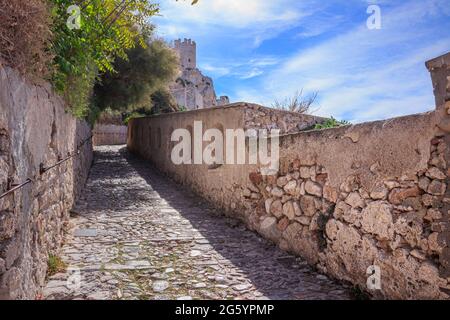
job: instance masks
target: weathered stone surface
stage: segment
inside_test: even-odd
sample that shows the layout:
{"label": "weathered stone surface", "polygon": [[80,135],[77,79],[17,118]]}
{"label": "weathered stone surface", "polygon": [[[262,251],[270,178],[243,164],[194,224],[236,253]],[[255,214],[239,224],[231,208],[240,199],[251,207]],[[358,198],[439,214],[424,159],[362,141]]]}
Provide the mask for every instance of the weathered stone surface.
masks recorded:
{"label": "weathered stone surface", "polygon": [[298,194],[302,196],[304,196],[306,194],[305,187],[305,182],[302,182],[298,191]]}
{"label": "weathered stone surface", "polygon": [[0,200],[0,275],[2,283],[0,287],[0,299],[35,299],[39,294],[45,278],[49,253],[55,253],[61,244],[63,236],[63,227],[67,220],[75,199],[79,196],[88,174],[92,158],[92,145],[90,139],[82,146],[81,153],[42,175],[38,175],[40,165],[48,167],[75,150],[82,141],[91,135],[91,129],[86,122],[74,118],[67,112],[63,100],[55,94],[48,84],[34,85],[10,68],[1,65],[0,73],[0,194],[8,189],[7,182],[23,183],[28,177],[33,178],[34,182]]}
{"label": "weathered stone surface", "polygon": [[354,208],[362,208],[365,206],[365,202],[361,197],[358,192],[351,192],[347,197],[345,201],[347,204]]}
{"label": "weathered stone surface", "polygon": [[432,232],[428,238],[428,245],[430,250],[439,254],[442,252],[443,246],[441,242],[439,240],[439,233],[437,232]]}
{"label": "weathered stone surface", "polygon": [[301,217],[296,217],[295,220],[296,221],[303,225],[308,226],[310,225],[311,221],[311,217],[305,216],[299,216]]}
{"label": "weathered stone surface", "polygon": [[271,212],[271,206],[274,200],[271,198],[269,198],[265,200],[265,209],[267,214],[270,214]]}
{"label": "weathered stone surface", "polygon": [[161,280],[157,281],[155,281],[152,285],[152,287],[153,291],[158,293],[163,292],[167,289],[169,288],[169,282]]}
{"label": "weathered stone surface", "polygon": [[429,208],[431,209],[428,209],[425,217],[423,218],[426,220],[430,221],[442,219],[442,214],[440,210],[433,208]]}
{"label": "weathered stone surface", "polygon": [[315,178],[316,182],[317,182],[322,185],[324,185],[326,183],[328,176],[328,174],[326,173],[320,173],[322,174],[317,174]]}
{"label": "weathered stone surface", "polygon": [[389,191],[388,190],[384,185],[377,185],[370,193],[370,197],[375,200],[385,200],[387,197]]}
{"label": "weathered stone surface", "polygon": [[284,187],[284,191],[289,194],[294,195],[296,194],[297,184],[298,183],[294,180],[292,180],[288,182],[287,183]]}
{"label": "weathered stone surface", "polygon": [[286,194],[282,196],[281,201],[283,204],[284,204],[293,198],[291,197],[293,196],[287,195]]}
{"label": "weathered stone surface", "polygon": [[[440,281],[438,275],[438,270],[433,266],[427,262],[421,263],[415,258],[408,255],[408,251],[404,249],[397,249],[390,255],[378,255],[373,263],[380,266],[381,270],[384,270],[383,285],[382,289],[385,294],[397,299],[438,299],[443,297],[440,294],[439,285]],[[405,279],[401,281],[398,279]]]}
{"label": "weathered stone surface", "polygon": [[410,197],[415,197],[419,196],[420,192],[419,188],[415,186],[415,187],[405,189],[401,189],[397,188],[392,190],[389,195],[389,201],[393,204],[399,205],[403,202],[402,201]]}
{"label": "weathered stone surface", "polygon": [[306,195],[300,198],[300,207],[303,213],[304,214],[308,216],[313,216],[316,212],[316,208],[315,201],[314,197]]}
{"label": "weathered stone surface", "polygon": [[289,219],[290,218],[284,217],[278,222],[277,227],[280,231],[284,231],[286,229],[290,222],[289,223]]}
{"label": "weathered stone surface", "polygon": [[429,168],[425,175],[431,179],[435,179],[442,180],[446,178],[446,177],[445,173],[440,170],[436,167],[432,167],[430,168]]}
{"label": "weathered stone surface", "polygon": [[288,180],[286,176],[282,176],[277,179],[277,186],[281,188],[282,188],[287,184]]}
{"label": "weathered stone surface", "polygon": [[[310,220],[308,224],[304,224],[307,225],[309,225],[309,230],[312,231],[316,231],[320,230],[324,227],[323,223],[322,216],[320,213],[316,213]],[[302,219],[298,222],[302,223]]]}
{"label": "weathered stone surface", "polygon": [[0,241],[2,241],[10,238],[13,237],[16,231],[17,226],[18,222],[14,212],[10,211],[11,212],[4,212],[0,214]]}
{"label": "weathered stone surface", "polygon": [[446,169],[447,167],[447,166],[444,155],[443,154],[439,154],[441,155],[434,157],[430,160],[430,164],[439,168],[440,169]]}
{"label": "weathered stone surface", "polygon": [[369,204],[362,211],[361,216],[362,214],[361,225],[363,230],[368,233],[376,235],[378,239],[383,240],[392,240],[394,235],[393,220],[391,211],[392,209],[388,202],[382,201],[374,201]]}
{"label": "weathered stone surface", "polygon": [[261,173],[257,172],[253,172],[249,174],[249,178],[251,182],[255,185],[258,185],[263,182],[263,179]]}
{"label": "weathered stone surface", "polygon": [[294,212],[296,216],[298,216],[302,215],[302,213],[299,203],[296,201],[294,201],[293,204]]}
{"label": "weathered stone surface", "polygon": [[276,200],[272,203],[270,211],[275,217],[280,218],[282,217],[283,213],[283,205],[281,201],[280,200]]}
{"label": "weathered stone surface", "polygon": [[304,179],[307,179],[311,177],[310,168],[308,167],[303,166],[299,168],[300,177]]}
{"label": "weathered stone surface", "polygon": [[343,212],[342,219],[352,225],[359,227],[361,226],[361,219],[362,217],[361,210],[357,208],[350,208],[350,209]]}
{"label": "weathered stone surface", "polygon": [[423,194],[421,198],[422,202],[425,206],[432,207],[436,207],[438,206],[440,202],[438,197],[428,194]]}
{"label": "weathered stone surface", "polygon": [[339,201],[335,207],[335,209],[333,215],[336,218],[334,219],[338,219],[338,220],[342,218],[346,212],[350,211],[351,207],[343,201]]}
{"label": "weathered stone surface", "polygon": [[287,201],[283,206],[283,213],[289,220],[293,220],[295,217],[295,212],[294,208],[293,203],[292,201]]}
{"label": "weathered stone surface", "polygon": [[446,184],[438,180],[433,180],[430,184],[428,188],[428,193],[432,194],[433,195],[442,195],[444,194],[446,190]]}
{"label": "weathered stone surface", "polygon": [[336,189],[331,186],[327,185],[326,184],[323,188],[323,197],[327,200],[331,202],[336,203],[338,198],[338,194]]}
{"label": "weathered stone surface", "polygon": [[284,193],[283,190],[277,187],[274,187],[271,192],[271,194],[275,197],[282,197]]}
{"label": "weathered stone surface", "polygon": [[260,199],[261,197],[262,196],[258,193],[251,193],[250,198],[256,200]]}
{"label": "weathered stone surface", "polygon": [[242,193],[244,197],[248,198],[251,197],[252,191],[247,188],[245,188]]}
{"label": "weathered stone surface", "polygon": [[305,191],[309,194],[314,195],[318,197],[321,197],[322,195],[322,187],[317,183],[316,183],[309,180],[305,183]]}
{"label": "weathered stone surface", "polygon": [[425,177],[421,177],[419,180],[419,184],[418,185],[420,189],[426,192],[428,189],[428,187],[430,183],[431,182],[429,178]]}
{"label": "weathered stone surface", "polygon": [[411,251],[410,254],[412,256],[419,260],[424,261],[426,260],[426,255],[425,253],[420,251],[416,249],[415,249]]}
{"label": "weathered stone surface", "polygon": [[395,233],[401,235],[406,242],[412,247],[418,246],[420,242],[423,230],[421,221],[417,218],[412,216],[402,216],[397,219],[394,226]]}
{"label": "weathered stone surface", "polygon": [[78,229],[74,231],[74,236],[77,237],[96,237],[97,235],[97,230],[95,229]]}
{"label": "weathered stone surface", "polygon": [[318,245],[316,237],[306,229],[299,223],[294,222],[289,225],[283,233],[283,237],[287,242],[289,246],[289,250],[305,258],[309,262],[313,264],[317,263],[318,259],[317,253],[318,251]]}
{"label": "weathered stone surface", "polygon": [[368,267],[373,265],[373,260],[377,255],[377,250],[375,246],[369,239],[361,236],[355,228],[350,227],[339,221],[331,218],[326,225],[326,235],[331,241],[324,258],[327,263],[327,270],[331,275],[357,283],[365,285],[367,278],[365,274]]}
{"label": "weathered stone surface", "polygon": [[342,192],[343,191],[347,193],[358,190],[359,188],[359,181],[357,176],[350,176],[345,179],[345,181],[341,184],[340,188]]}
{"label": "weathered stone surface", "polygon": [[278,230],[277,225],[277,219],[273,217],[266,217],[261,224],[260,229],[260,233],[268,239],[269,239],[277,243],[281,236],[281,232]]}
{"label": "weathered stone surface", "polygon": [[392,190],[392,189],[400,187],[400,183],[399,182],[390,180],[391,181],[385,181],[384,183],[386,187],[390,190]]}

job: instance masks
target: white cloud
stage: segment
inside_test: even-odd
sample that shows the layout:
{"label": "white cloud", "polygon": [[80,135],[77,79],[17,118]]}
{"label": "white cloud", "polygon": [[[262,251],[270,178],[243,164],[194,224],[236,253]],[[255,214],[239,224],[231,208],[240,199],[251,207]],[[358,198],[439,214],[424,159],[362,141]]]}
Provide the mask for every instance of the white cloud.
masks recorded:
{"label": "white cloud", "polygon": [[190,1],[166,1],[161,3],[161,16],[154,19],[158,26],[158,31],[162,36],[171,38],[186,37],[198,39],[204,37],[212,38],[217,36],[217,41],[221,41],[219,35],[223,36],[225,33],[236,38],[247,39],[248,46],[255,48],[261,45],[264,41],[272,38],[284,31],[302,23],[304,18],[310,16],[321,8],[317,5],[311,5],[315,0],[307,0],[295,3],[289,0],[279,0],[275,1],[261,0],[202,0],[192,6]]}
{"label": "white cloud", "polygon": [[[165,0],[162,4],[162,17],[155,19],[160,32],[170,39],[187,37],[197,40],[201,69],[214,78],[226,77],[227,88],[220,86],[220,80],[214,83],[234,100],[241,100],[270,105],[273,100],[291,95],[303,87],[306,93],[318,90],[320,108],[317,113],[321,115],[343,118],[356,122],[378,119],[431,109],[433,104],[431,82],[424,66],[425,61],[447,51],[450,47],[450,39],[445,31],[450,25],[435,21],[436,16],[450,15],[448,0],[407,0],[399,2],[388,0],[363,0],[331,1],[308,0],[299,1],[279,0],[200,0],[197,5],[191,6],[189,1]],[[283,33],[284,40],[290,36],[292,41],[298,41],[299,52],[286,51],[279,55],[266,50],[277,48],[271,43],[263,47],[264,51],[255,57],[258,47],[267,40],[276,38]],[[382,30],[368,30],[366,26],[366,9],[369,4],[380,4],[382,15]],[[286,36],[287,30],[296,30]],[[361,9],[360,15],[353,15]],[[316,37],[326,34],[323,38]]]}
{"label": "white cloud", "polygon": [[247,73],[242,75],[241,78],[242,79],[249,79],[262,75],[264,73],[261,69],[255,68],[254,68]]}
{"label": "white cloud", "polygon": [[220,66],[214,66],[210,64],[206,63],[202,63],[200,66],[200,69],[209,73],[215,76],[215,77],[219,77],[227,75],[229,75],[231,71],[229,68]]}
{"label": "white cloud", "polygon": [[190,22],[200,25],[216,25],[227,26],[235,28],[243,28],[251,26],[261,23],[275,23],[290,22],[298,20],[302,15],[299,11],[292,9],[293,5],[289,5],[289,1],[284,0],[274,1],[248,0],[244,1],[240,0],[201,0],[196,5],[192,6],[189,1],[167,1],[162,4],[161,14],[174,23],[181,20],[183,23]]}
{"label": "white cloud", "polygon": [[319,91],[320,110],[316,113],[324,116],[347,117],[356,122],[384,118],[388,116],[400,115],[433,108],[433,100],[431,82],[424,66],[425,61],[447,51],[450,46],[450,37],[442,38],[437,41],[432,41],[426,26],[419,27],[420,33],[414,28],[414,24],[419,24],[426,19],[432,19],[433,9],[429,2],[402,5],[394,10],[384,12],[382,30],[374,31],[365,28],[365,21],[361,21],[361,26],[308,49],[298,52],[284,62],[279,69],[265,75],[261,90],[265,92],[266,105],[275,99],[291,95],[297,90],[303,88],[307,91]]}
{"label": "white cloud", "polygon": [[242,60],[234,59],[229,60],[225,59],[211,59],[200,64],[200,69],[212,75],[213,77],[218,78],[225,76],[233,77],[244,80],[253,78],[263,74],[265,68],[273,66],[281,62],[280,60],[271,56],[267,56],[263,57],[256,57],[249,60],[243,59]]}

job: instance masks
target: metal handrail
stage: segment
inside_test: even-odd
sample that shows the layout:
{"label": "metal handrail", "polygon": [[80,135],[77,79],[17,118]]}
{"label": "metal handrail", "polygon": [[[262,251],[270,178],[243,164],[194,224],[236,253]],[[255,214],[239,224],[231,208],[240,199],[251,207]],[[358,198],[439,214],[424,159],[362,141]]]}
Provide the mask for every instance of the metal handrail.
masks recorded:
{"label": "metal handrail", "polygon": [[[42,163],[40,166],[39,171],[39,175],[42,175],[47,172],[54,168],[59,166],[70,159],[79,154],[80,154],[80,150],[91,138],[92,140],[93,135],[91,135],[85,139],[79,144],[78,145],[76,149],[71,152],[69,152],[67,157],[58,161],[54,164],[47,167],[45,167]],[[34,183],[34,179],[28,178],[27,179],[27,180],[22,183],[18,184],[13,184],[11,189],[10,189],[6,191],[2,194],[0,195],[0,199],[1,199],[14,192],[18,190],[31,183]]]}

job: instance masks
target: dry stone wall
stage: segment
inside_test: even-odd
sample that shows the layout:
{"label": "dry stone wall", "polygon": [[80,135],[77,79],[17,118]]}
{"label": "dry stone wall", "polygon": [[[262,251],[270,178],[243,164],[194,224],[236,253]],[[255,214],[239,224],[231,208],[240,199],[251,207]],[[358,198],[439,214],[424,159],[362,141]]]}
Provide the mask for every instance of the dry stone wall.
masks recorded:
{"label": "dry stone wall", "polygon": [[402,299],[429,298],[448,298],[449,286],[448,224],[449,220],[448,207],[450,192],[447,187],[449,179],[450,141],[448,134],[436,129],[436,112],[412,116],[336,129],[323,130],[284,136],[281,142],[281,170],[277,176],[261,176],[257,170],[249,174],[250,183],[234,201],[244,201],[247,222],[250,227],[276,243],[283,249],[302,256],[322,271],[339,279],[348,281],[365,289],[368,276],[366,272],[370,266],[378,266],[381,271],[381,291],[370,292],[376,296]]}
{"label": "dry stone wall", "polygon": [[234,105],[241,105],[245,106],[244,112],[245,122],[245,129],[265,129],[269,131],[272,129],[279,129],[281,134],[293,133],[310,129],[314,129],[315,125],[326,121],[326,118],[325,118],[303,114],[296,112],[292,112],[263,107],[255,104],[243,103],[231,104]]}
{"label": "dry stone wall", "polygon": [[221,130],[223,134],[226,129],[279,128],[281,133],[286,133],[286,128],[290,129],[303,126],[323,122],[324,118],[307,115],[299,115],[295,117],[285,118],[283,112],[248,103],[236,103],[223,107],[219,107],[140,118],[131,119],[129,125],[127,145],[129,150],[152,162],[157,168],[171,176],[178,182],[187,186],[219,206],[228,210],[238,209],[238,204],[231,201],[236,185],[246,185],[250,168],[254,165],[233,165],[225,164],[217,168],[212,168],[206,164],[184,165],[175,165],[170,161],[172,148],[176,144],[170,141],[173,130],[183,127],[193,134],[194,121],[201,121],[204,131],[212,128]]}
{"label": "dry stone wall", "polygon": [[[244,220],[248,227],[274,242],[282,249],[301,256],[324,273],[367,290],[368,268],[380,268],[381,290],[367,291],[374,296],[393,299],[448,299],[450,292],[450,184],[450,103],[446,97],[450,94],[449,67],[441,57],[431,70],[437,102],[436,110],[427,113],[331,129],[304,131],[322,119],[295,115],[254,105],[240,104],[220,108],[132,120],[129,125],[128,146],[130,150],[151,161],[157,168],[212,202],[226,214]],[[217,167],[202,165],[173,165],[170,160],[170,153],[174,144],[170,141],[170,135],[174,128],[192,129],[193,121],[203,121],[205,130],[209,128],[229,129],[242,128],[281,128],[280,147],[280,171],[275,175],[262,175],[259,165],[224,165]]]}
{"label": "dry stone wall", "polygon": [[53,93],[48,84],[37,86],[28,83],[14,71],[8,68],[0,67],[0,194],[9,189],[12,183],[22,182],[29,178],[34,179],[32,183],[0,200],[0,299],[33,299],[39,294],[44,283],[47,269],[47,261],[49,253],[56,253],[63,239],[63,229],[74,201],[80,193],[88,174],[92,159],[92,146],[90,142],[86,143],[78,156],[43,174],[39,174],[40,165],[48,166],[65,157],[84,140],[91,135],[91,129],[87,123],[77,120],[65,112],[63,101]]}
{"label": "dry stone wall", "polygon": [[119,145],[126,144],[127,136],[127,126],[120,125],[106,124],[95,124],[93,131],[93,143],[95,146],[106,145]]}

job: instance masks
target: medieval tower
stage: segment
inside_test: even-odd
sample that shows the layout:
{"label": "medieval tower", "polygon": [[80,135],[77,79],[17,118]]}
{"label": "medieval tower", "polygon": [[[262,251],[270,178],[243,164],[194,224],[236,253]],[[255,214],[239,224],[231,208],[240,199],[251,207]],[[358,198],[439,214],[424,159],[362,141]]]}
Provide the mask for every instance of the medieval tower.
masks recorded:
{"label": "medieval tower", "polygon": [[175,40],[174,45],[175,50],[178,52],[182,69],[195,69],[196,67],[196,43],[190,39],[185,39],[182,43],[181,39],[177,39],[179,40]]}
{"label": "medieval tower", "polygon": [[209,77],[203,75],[201,71],[197,67],[196,46],[196,42],[190,39],[185,39],[182,41],[181,39],[175,40],[173,46],[179,57],[180,63],[181,74],[177,80],[169,87],[176,100],[178,105],[188,110],[191,110],[207,108],[229,104],[229,100],[228,97],[224,96],[217,99],[213,84],[213,80]]}

